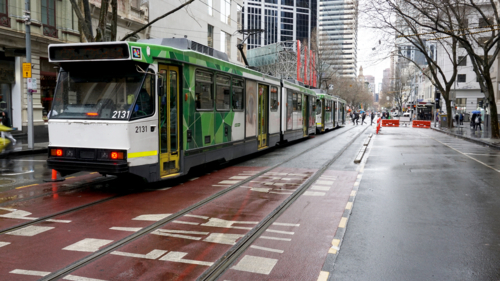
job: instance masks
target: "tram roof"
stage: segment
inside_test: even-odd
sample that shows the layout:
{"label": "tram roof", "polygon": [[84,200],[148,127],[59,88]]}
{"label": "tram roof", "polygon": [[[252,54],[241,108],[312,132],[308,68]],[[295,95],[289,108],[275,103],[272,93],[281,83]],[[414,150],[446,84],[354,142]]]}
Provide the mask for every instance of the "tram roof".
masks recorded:
{"label": "tram roof", "polygon": [[283,85],[284,87],[293,89],[304,93],[308,95],[316,96],[317,95],[316,92],[308,88],[298,85],[287,80],[281,80],[283,81]]}
{"label": "tram roof", "polygon": [[49,52],[49,61],[54,63],[75,62],[106,61],[127,61],[127,60],[152,64],[156,61],[169,61],[189,64],[234,74],[249,78],[277,83],[279,83],[280,79],[221,59],[192,50],[180,49],[171,46],[159,45],[160,41],[140,42],[117,41],[119,42],[103,42],[64,44],[50,44],[48,48]]}

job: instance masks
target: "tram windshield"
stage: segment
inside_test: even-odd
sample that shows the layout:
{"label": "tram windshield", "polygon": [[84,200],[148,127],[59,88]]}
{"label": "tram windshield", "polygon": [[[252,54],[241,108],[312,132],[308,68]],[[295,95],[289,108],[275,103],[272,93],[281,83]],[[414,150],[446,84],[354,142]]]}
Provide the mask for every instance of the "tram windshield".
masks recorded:
{"label": "tram windshield", "polygon": [[58,81],[49,118],[60,119],[125,120],[136,117],[151,115],[154,111],[154,75],[146,75],[137,71],[134,65],[115,65],[110,63],[91,67],[71,65],[64,65],[58,77]]}

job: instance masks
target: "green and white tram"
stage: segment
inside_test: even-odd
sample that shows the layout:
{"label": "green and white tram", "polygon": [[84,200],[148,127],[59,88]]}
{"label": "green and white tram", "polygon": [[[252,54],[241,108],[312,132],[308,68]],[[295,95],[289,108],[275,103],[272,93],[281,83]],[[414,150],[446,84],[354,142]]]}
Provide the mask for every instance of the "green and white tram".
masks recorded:
{"label": "green and white tram", "polygon": [[[65,175],[80,171],[96,171],[102,174],[131,174],[139,176],[150,182],[176,177],[186,173],[194,166],[218,160],[229,160],[265,149],[284,141],[306,136],[315,130],[315,124],[303,121],[308,113],[312,116],[315,94],[304,87],[296,87],[278,79],[229,62],[225,54],[184,38],[176,39],[154,39],[137,42],[121,42],[66,44],[49,45],[49,61],[61,66],[49,120],[49,152],[48,167]],[[300,111],[302,118],[293,119],[292,134],[285,135],[288,130],[281,116],[286,116],[289,105],[285,99],[285,93],[291,93],[293,113]],[[298,107],[300,98],[304,106]],[[294,135],[300,129],[300,135]]]}
{"label": "green and white tram", "polygon": [[331,130],[337,127],[345,125],[345,106],[346,102],[342,99],[336,96],[328,95],[322,90],[313,90],[317,93],[316,108],[316,113],[315,117],[316,123],[316,132],[321,133],[326,131]]}

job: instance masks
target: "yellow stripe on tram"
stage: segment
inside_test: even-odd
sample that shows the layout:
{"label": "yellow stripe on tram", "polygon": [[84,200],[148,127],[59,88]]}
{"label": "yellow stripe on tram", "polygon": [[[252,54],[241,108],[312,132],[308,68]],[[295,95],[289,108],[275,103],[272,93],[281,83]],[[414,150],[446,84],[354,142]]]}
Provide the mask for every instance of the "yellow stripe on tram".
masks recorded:
{"label": "yellow stripe on tram", "polygon": [[155,156],[159,153],[155,150],[156,151],[148,151],[140,152],[128,153],[128,158],[136,158],[140,157]]}

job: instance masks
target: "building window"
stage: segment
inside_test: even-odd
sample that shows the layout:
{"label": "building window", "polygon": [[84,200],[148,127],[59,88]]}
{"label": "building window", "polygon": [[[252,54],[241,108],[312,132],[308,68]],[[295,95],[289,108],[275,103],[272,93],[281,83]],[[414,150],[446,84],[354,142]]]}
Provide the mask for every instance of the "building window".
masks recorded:
{"label": "building window", "polygon": [[467,60],[465,56],[458,56],[458,66],[466,66],[467,64]]}
{"label": "building window", "polygon": [[211,17],[213,14],[213,0],[207,0],[208,12],[208,13]]}
{"label": "building window", "polygon": [[10,19],[8,16],[8,0],[0,0],[0,26],[10,27]]}
{"label": "building window", "polygon": [[242,6],[241,6],[237,4],[237,29],[240,30],[242,29]]}
{"label": "building window", "polygon": [[231,35],[223,31],[221,31],[221,37],[220,44],[221,42],[220,49],[223,53],[224,51],[230,58],[231,48],[230,50],[231,44]]}
{"label": "building window", "polygon": [[213,74],[208,72],[201,71],[197,71],[195,77],[195,105],[197,110],[213,110],[213,93],[212,89],[213,79]]}
{"label": "building window", "polygon": [[41,0],[41,11],[43,27],[43,35],[53,37],[57,38],[57,32],[55,18],[55,0]]}
{"label": "building window", "polygon": [[466,74],[458,74],[457,78],[457,82],[460,83],[465,83],[466,81]]}
{"label": "building window", "polygon": [[230,13],[231,13],[230,9],[231,7],[230,0],[221,0],[221,12],[220,10],[221,21],[227,24],[230,24]]}
{"label": "building window", "polygon": [[214,31],[214,27],[210,25],[208,25],[207,43],[208,47],[209,47],[213,48],[214,46],[213,41]]}

